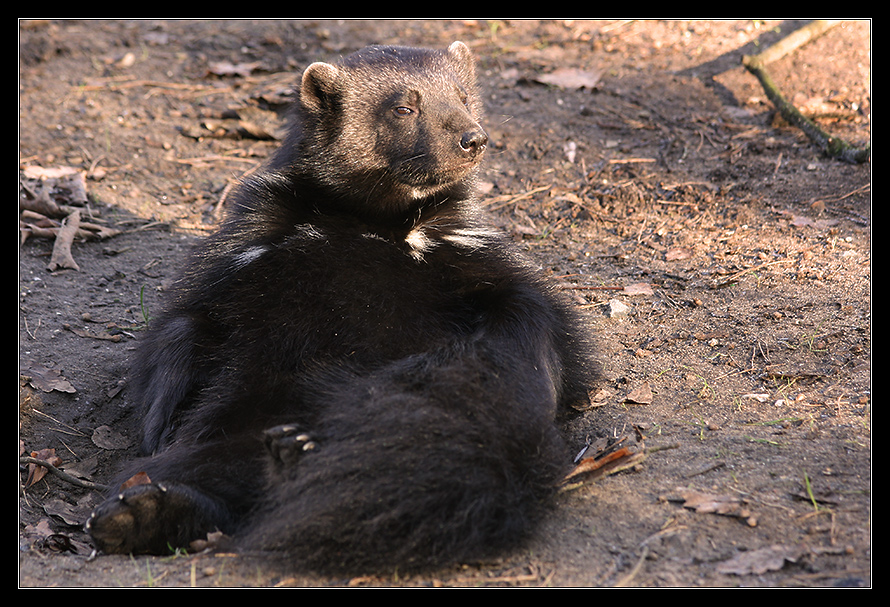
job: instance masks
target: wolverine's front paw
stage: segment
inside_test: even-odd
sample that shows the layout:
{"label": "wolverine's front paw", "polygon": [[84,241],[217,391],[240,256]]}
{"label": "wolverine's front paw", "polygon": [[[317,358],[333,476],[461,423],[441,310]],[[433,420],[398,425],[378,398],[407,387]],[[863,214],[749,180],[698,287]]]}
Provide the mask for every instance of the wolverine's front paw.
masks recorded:
{"label": "wolverine's front paw", "polygon": [[310,435],[305,432],[296,424],[286,424],[267,429],[264,433],[264,439],[266,447],[274,463],[279,470],[294,465],[306,453],[318,449],[318,445],[313,441]]}
{"label": "wolverine's front paw", "polygon": [[169,497],[165,486],[160,484],[143,484],[129,487],[97,507],[85,524],[85,528],[99,549],[107,553],[161,553],[169,551],[168,540],[160,531],[163,527],[162,520]]}

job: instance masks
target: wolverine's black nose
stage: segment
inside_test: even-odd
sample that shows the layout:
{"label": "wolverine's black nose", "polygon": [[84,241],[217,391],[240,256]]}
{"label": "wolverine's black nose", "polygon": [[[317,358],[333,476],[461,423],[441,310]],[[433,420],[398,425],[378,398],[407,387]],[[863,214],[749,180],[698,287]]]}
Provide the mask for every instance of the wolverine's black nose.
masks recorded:
{"label": "wolverine's black nose", "polygon": [[488,141],[488,136],[481,128],[464,133],[461,139],[460,144],[461,148],[465,155],[470,157],[474,157],[481,153],[486,148]]}

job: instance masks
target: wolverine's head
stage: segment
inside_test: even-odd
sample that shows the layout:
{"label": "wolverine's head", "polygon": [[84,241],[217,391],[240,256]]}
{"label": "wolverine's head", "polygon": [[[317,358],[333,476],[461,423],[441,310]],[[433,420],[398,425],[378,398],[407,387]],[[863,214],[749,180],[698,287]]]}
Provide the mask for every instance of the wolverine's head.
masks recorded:
{"label": "wolverine's head", "polygon": [[337,64],[313,63],[303,73],[300,92],[303,136],[300,159],[323,186],[336,196],[362,206],[361,211],[372,213],[401,212],[415,208],[419,201],[448,196],[464,196],[488,143],[488,137],[480,125],[481,103],[476,88],[474,62],[469,50],[462,42],[455,42],[444,51],[401,47],[373,46],[358,51]]}

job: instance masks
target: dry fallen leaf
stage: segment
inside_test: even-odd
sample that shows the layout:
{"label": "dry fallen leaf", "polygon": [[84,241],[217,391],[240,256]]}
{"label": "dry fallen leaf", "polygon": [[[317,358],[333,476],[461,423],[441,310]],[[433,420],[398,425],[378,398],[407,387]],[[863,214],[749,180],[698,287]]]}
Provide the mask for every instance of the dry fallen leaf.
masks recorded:
{"label": "dry fallen leaf", "polygon": [[650,283],[635,283],[634,284],[628,285],[623,288],[623,293],[627,295],[652,295],[654,292]]}
{"label": "dry fallen leaf", "polygon": [[594,393],[590,396],[590,400],[595,403],[605,401],[615,395],[615,391],[605,387],[601,387]]}
{"label": "dry fallen leaf", "polygon": [[[62,462],[61,458],[55,455],[55,450],[52,448],[31,452],[30,456],[54,466],[58,467]],[[38,464],[30,463],[28,476],[25,487],[29,487],[38,482],[47,474],[48,469]]]}
{"label": "dry fallen leaf", "polygon": [[120,490],[123,490],[133,486],[144,485],[151,484],[151,480],[147,473],[143,472],[139,472],[128,479],[120,486]]}
{"label": "dry fallen leaf", "polygon": [[33,165],[29,165],[24,167],[22,171],[24,176],[29,179],[43,180],[50,179],[57,179],[71,176],[77,174],[80,169],[67,166],[61,166],[49,168]]}
{"label": "dry fallen leaf", "polygon": [[788,562],[796,562],[800,555],[800,548],[791,546],[774,545],[769,547],[751,551],[743,552],[717,566],[717,571],[722,574],[745,575],[760,575],[770,571],[780,570]]}
{"label": "dry fallen leaf", "polygon": [[830,219],[812,219],[808,217],[799,215],[791,215],[790,225],[797,227],[813,227],[819,229],[826,229],[837,225],[838,221]]}
{"label": "dry fallen leaf", "polygon": [[692,256],[692,252],[688,249],[684,248],[676,248],[669,250],[666,254],[666,261],[678,261],[688,259]]}
{"label": "dry fallen leaf", "polygon": [[753,527],[757,525],[757,519],[752,514],[744,500],[732,495],[720,495],[693,490],[679,489],[676,496],[666,498],[673,501],[684,501],[683,506],[698,513],[711,514],[716,514],[735,517],[744,520],[749,526]]}
{"label": "dry fallen leaf", "polygon": [[235,76],[246,77],[263,65],[259,62],[247,62],[234,64],[226,61],[217,61],[215,62],[210,62],[208,70],[211,73],[218,76]]}
{"label": "dry fallen leaf", "polygon": [[205,538],[200,538],[192,541],[189,545],[189,550],[193,552],[199,552],[204,550],[225,551],[231,550],[233,546],[232,538],[221,532],[217,531],[208,533]]}
{"label": "dry fallen leaf", "polygon": [[696,510],[701,513],[708,513],[729,514],[737,511],[741,506],[741,501],[738,497],[723,495],[717,495],[693,491],[687,491],[682,494],[685,500],[684,507]]}
{"label": "dry fallen leaf", "polygon": [[95,334],[72,326],[66,323],[62,327],[80,337],[118,342],[123,338],[118,334],[110,334],[106,332]]}
{"label": "dry fallen leaf", "polygon": [[48,515],[60,519],[68,525],[75,526],[82,523],[82,513],[70,504],[60,499],[49,499],[43,506],[44,512]]}
{"label": "dry fallen leaf", "polygon": [[583,476],[585,481],[594,481],[606,476],[631,468],[646,459],[647,455],[643,447],[621,446],[625,439],[621,440],[607,447],[599,447],[594,455],[581,459],[574,469],[565,476],[564,482],[574,481],[579,477]]}
{"label": "dry fallen leaf", "polygon": [[596,70],[586,70],[575,68],[559,68],[550,73],[536,76],[535,80],[540,83],[555,86],[566,89],[572,89],[583,88],[594,89],[597,85],[602,75],[602,71]]}
{"label": "dry fallen leaf", "polygon": [[634,404],[651,404],[652,400],[652,391],[649,382],[644,382],[643,384],[632,390],[628,394],[625,401]]}
{"label": "dry fallen leaf", "polygon": [[61,392],[72,393],[76,392],[74,387],[54,369],[49,369],[35,362],[31,361],[20,372],[30,386],[38,390],[45,392],[50,392],[54,390]]}
{"label": "dry fallen leaf", "polygon": [[98,447],[109,450],[122,449],[127,448],[130,444],[130,440],[108,426],[103,425],[94,430],[91,438],[93,443]]}

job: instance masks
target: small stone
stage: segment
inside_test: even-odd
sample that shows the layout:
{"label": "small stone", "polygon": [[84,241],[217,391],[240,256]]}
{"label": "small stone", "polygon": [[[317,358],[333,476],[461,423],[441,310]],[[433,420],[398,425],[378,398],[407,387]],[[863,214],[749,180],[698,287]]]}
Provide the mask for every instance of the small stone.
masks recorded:
{"label": "small stone", "polygon": [[614,299],[609,302],[609,311],[608,313],[610,318],[618,318],[627,316],[630,312],[631,308],[622,302],[616,299]]}

